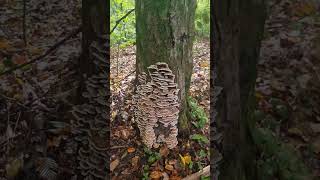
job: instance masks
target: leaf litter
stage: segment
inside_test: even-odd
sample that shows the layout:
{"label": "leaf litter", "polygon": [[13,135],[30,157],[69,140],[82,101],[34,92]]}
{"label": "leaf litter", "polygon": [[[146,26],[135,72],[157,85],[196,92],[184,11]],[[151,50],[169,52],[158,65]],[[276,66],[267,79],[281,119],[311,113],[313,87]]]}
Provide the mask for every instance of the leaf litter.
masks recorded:
{"label": "leaf litter", "polygon": [[[203,167],[209,165],[209,159],[206,157],[196,157],[200,150],[209,151],[209,144],[204,143],[201,146],[198,142],[181,139],[176,149],[170,150],[164,146],[157,150],[152,150],[157,152],[146,152],[142,143],[139,137],[139,133],[135,127],[133,113],[131,107],[131,97],[133,93],[135,75],[135,46],[128,46],[130,47],[119,49],[116,47],[111,47],[111,54],[110,81],[112,96],[111,112],[112,116],[111,129],[111,146],[113,156],[111,162],[120,160],[119,164],[114,170],[111,175],[113,180],[130,178],[133,179],[140,179],[144,174],[150,178],[157,179],[161,178],[168,179],[179,179],[200,170],[200,166],[191,166],[193,159],[198,159]],[[210,65],[210,45],[208,40],[202,40],[194,44],[194,67],[191,80],[190,95],[197,100],[199,105],[204,109],[205,114],[209,117],[209,85],[210,79],[209,75]],[[209,123],[202,129],[192,128],[191,133],[195,134],[200,133],[208,137],[209,129]],[[126,138],[120,134],[124,131],[131,133],[130,138]],[[131,151],[125,157],[121,157],[123,153]],[[131,152],[133,147],[135,152]],[[121,147],[119,148],[112,148],[113,147]],[[143,170],[147,167],[147,170]],[[139,163],[137,162],[139,158]]]}

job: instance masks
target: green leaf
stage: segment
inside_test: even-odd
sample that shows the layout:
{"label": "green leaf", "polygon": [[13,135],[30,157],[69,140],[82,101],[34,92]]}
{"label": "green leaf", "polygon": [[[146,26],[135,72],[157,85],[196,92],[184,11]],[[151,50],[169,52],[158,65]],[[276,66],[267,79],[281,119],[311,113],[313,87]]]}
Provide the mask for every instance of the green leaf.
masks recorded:
{"label": "green leaf", "polygon": [[193,140],[197,140],[196,141],[205,143],[209,143],[209,142],[208,138],[202,135],[198,134],[193,134],[193,136],[192,134],[190,138]]}
{"label": "green leaf", "polygon": [[198,21],[197,20],[196,24],[198,28],[202,28],[202,22]]}
{"label": "green leaf", "polygon": [[205,151],[201,149],[199,152],[199,157],[202,158],[206,157],[206,155],[207,155]]}

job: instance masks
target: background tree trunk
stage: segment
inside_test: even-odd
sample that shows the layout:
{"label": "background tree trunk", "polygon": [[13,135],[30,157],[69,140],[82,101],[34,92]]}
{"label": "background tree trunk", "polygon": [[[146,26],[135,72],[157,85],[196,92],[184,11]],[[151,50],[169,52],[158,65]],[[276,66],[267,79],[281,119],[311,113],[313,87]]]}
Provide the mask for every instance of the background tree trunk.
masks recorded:
{"label": "background tree trunk", "polygon": [[79,73],[81,78],[80,82],[80,86],[77,97],[77,103],[81,103],[85,101],[81,95],[85,90],[85,86],[84,81],[85,83],[86,78],[90,77],[91,75],[99,73],[99,71],[90,57],[90,53],[89,48],[93,41],[99,41],[100,36],[107,34],[107,29],[109,29],[109,24],[107,18],[109,15],[108,10],[107,1],[101,0],[92,0],[94,1],[87,0],[83,0],[82,3],[82,51],[79,64]]}
{"label": "background tree trunk", "polygon": [[147,67],[158,62],[166,62],[175,75],[179,90],[179,100],[181,101],[181,105],[179,117],[179,132],[186,132],[187,134],[190,125],[187,116],[187,105],[186,96],[189,90],[193,66],[192,61],[192,48],[194,36],[194,18],[196,6],[196,0],[164,0],[158,1],[140,0],[136,0],[136,45],[137,49],[136,62],[136,73],[147,72]]}
{"label": "background tree trunk", "polygon": [[216,85],[223,88],[222,93],[218,100],[218,112],[217,123],[218,127],[223,133],[222,151],[224,160],[220,169],[221,173],[220,179],[236,180],[253,179],[251,180],[259,179],[256,177],[255,152],[255,147],[252,140],[250,130],[253,126],[252,116],[255,104],[254,99],[254,91],[256,76],[256,66],[259,53],[260,45],[263,34],[264,24],[266,15],[265,6],[263,0],[252,0],[244,1],[240,0],[230,1],[219,1],[215,0],[213,5],[214,7],[213,29],[214,33],[213,41],[214,53],[214,61],[217,72],[217,76]]}

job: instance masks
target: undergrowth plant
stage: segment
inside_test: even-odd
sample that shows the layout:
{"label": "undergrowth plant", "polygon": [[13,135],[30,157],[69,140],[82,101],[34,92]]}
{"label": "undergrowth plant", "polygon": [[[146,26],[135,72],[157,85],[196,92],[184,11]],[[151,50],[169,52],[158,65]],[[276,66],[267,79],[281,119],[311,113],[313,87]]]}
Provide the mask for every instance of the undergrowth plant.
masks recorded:
{"label": "undergrowth plant", "polygon": [[297,152],[292,147],[287,144],[283,143],[270,129],[254,127],[251,131],[254,142],[256,145],[260,154],[259,160],[257,161],[259,177],[263,180],[267,180],[272,179],[276,176],[282,180],[304,180],[308,179],[312,180],[311,176],[310,171],[307,167],[303,162],[301,157],[299,157]]}
{"label": "undergrowth plant", "polygon": [[210,36],[210,0],[197,0],[197,7],[195,17],[195,21],[196,37],[201,39],[202,38],[209,38]]}
{"label": "undergrowth plant", "polygon": [[202,129],[208,121],[207,115],[206,114],[203,108],[198,105],[196,100],[190,96],[188,96],[188,104],[190,108],[190,115],[192,119],[196,120],[196,122],[192,122],[193,125],[197,128],[198,128]]}

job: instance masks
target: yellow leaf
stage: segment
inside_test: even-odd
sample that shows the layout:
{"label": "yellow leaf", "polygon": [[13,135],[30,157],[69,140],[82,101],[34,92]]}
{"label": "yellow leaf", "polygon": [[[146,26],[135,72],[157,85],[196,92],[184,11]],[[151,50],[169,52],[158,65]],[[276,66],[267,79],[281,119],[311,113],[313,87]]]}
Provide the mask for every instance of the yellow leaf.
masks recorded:
{"label": "yellow leaf", "polygon": [[191,161],[191,156],[189,155],[185,155],[184,158],[185,162],[187,165],[191,163],[192,159]]}
{"label": "yellow leaf", "polygon": [[114,120],[117,114],[116,110],[115,112],[114,110],[112,113],[112,120]]}
{"label": "yellow leaf", "polygon": [[179,154],[180,158],[181,161],[183,166],[190,164],[190,163],[192,160],[191,161],[191,157],[192,156],[188,155],[183,156]]}
{"label": "yellow leaf", "polygon": [[202,62],[200,62],[199,65],[200,67],[205,68],[209,67],[209,63],[206,61]]}
{"label": "yellow leaf", "polygon": [[183,166],[185,166],[186,163],[184,157],[183,156],[179,154],[179,156]]}

